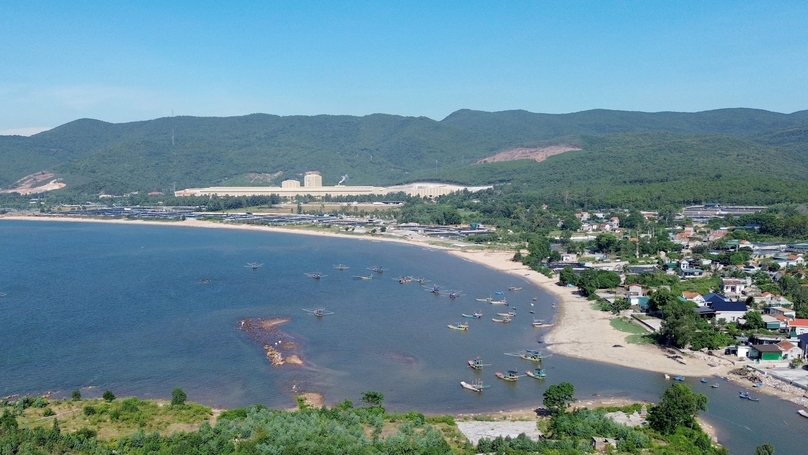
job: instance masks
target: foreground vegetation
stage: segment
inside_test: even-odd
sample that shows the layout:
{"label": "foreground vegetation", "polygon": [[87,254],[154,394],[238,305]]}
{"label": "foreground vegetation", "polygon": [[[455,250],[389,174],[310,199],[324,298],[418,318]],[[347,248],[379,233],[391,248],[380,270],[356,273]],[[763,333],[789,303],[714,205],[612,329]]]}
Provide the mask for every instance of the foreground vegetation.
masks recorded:
{"label": "foreground vegetation", "polygon": [[224,411],[217,416],[207,407],[185,403],[184,394],[174,395],[171,403],[140,400],[136,398],[116,399],[111,393],[103,399],[84,400],[76,396],[71,400],[50,401],[44,398],[22,398],[14,402],[3,402],[0,423],[0,454],[135,454],[158,453],[237,454],[461,454],[487,453],[508,454],[536,453],[571,455],[591,452],[591,438],[613,438],[615,453],[641,453],[665,455],[719,455],[727,452],[712,442],[696,423],[697,412],[706,409],[707,398],[678,383],[672,385],[664,394],[659,404],[650,406],[647,426],[633,428],[616,423],[605,413],[619,411],[631,414],[645,406],[638,404],[617,408],[568,410],[574,399],[574,386],[568,382],[549,386],[544,393],[543,402],[550,416],[538,418],[537,424],[546,437],[536,442],[523,434],[516,438],[481,439],[475,447],[461,434],[452,416],[429,417],[416,412],[387,414],[382,404],[383,394],[376,392],[365,392],[362,397],[364,407],[355,407],[347,400],[333,407],[311,408],[302,398],[296,411],[273,410],[260,405]]}

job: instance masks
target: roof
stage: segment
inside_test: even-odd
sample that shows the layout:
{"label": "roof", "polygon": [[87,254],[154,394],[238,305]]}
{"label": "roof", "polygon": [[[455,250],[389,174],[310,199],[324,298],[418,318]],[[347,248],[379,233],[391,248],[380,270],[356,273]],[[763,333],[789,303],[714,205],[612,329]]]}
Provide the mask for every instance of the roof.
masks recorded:
{"label": "roof", "polygon": [[703,296],[703,297],[705,301],[711,304],[714,303],[719,302],[728,302],[731,300],[728,298],[720,294],[713,293],[709,293]]}
{"label": "roof", "polygon": [[792,343],[784,340],[776,344],[784,351],[788,351],[794,348],[796,346]]}
{"label": "roof", "polygon": [[775,344],[769,344],[765,345],[752,345],[751,347],[755,349],[760,352],[772,352],[781,353],[782,349],[779,345]]}
{"label": "roof", "polygon": [[686,291],[682,293],[682,296],[688,299],[692,299],[702,296],[697,292],[690,292]]}
{"label": "roof", "polygon": [[743,302],[730,302],[714,301],[710,302],[710,306],[717,312],[729,312],[733,311],[738,312],[747,312],[747,305]]}
{"label": "roof", "polygon": [[787,323],[789,327],[798,327],[796,326],[803,327],[808,327],[808,319],[792,319],[794,320],[789,320]]}

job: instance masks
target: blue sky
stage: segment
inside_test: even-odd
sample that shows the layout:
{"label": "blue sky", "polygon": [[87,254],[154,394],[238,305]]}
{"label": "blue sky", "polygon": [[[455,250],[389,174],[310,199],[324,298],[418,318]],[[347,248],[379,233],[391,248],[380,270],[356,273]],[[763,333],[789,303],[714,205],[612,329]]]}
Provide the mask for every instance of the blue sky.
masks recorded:
{"label": "blue sky", "polygon": [[386,2],[185,2],[149,1],[125,2],[2,0],[0,12],[0,134],[31,132],[87,117],[113,122],[144,120],[172,115],[229,116],[259,112],[283,115],[386,113],[440,119],[461,108],[495,111],[517,109],[548,113],[565,113],[597,108],[646,111],[697,111],[730,107],[749,107],[788,113],[808,108],[808,2],[666,1]]}

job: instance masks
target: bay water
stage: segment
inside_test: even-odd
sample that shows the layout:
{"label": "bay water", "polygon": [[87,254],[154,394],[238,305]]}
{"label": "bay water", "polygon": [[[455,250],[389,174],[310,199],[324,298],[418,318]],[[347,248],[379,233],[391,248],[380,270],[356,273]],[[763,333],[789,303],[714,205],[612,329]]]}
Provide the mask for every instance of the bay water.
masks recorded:
{"label": "bay water", "polygon": [[[538,343],[547,331],[531,327],[533,317],[553,322],[555,298],[518,275],[499,273],[432,248],[387,242],[238,230],[148,225],[0,220],[0,296],[0,366],[0,396],[52,393],[62,397],[79,388],[84,396],[100,396],[104,390],[147,398],[169,398],[173,388],[182,387],[192,401],[227,408],[259,403],[282,408],[294,406],[294,391],[321,392],[329,405],[345,399],[359,402],[362,391],[381,391],[390,410],[435,413],[471,413],[540,406],[546,386],[564,381],[574,383],[577,397],[617,397],[657,401],[669,383],[660,374],[552,355],[542,362],[548,377],[542,381],[526,377],[512,384],[496,379],[493,372],[514,369],[523,374],[535,364],[506,354],[545,347]],[[808,422],[796,414],[797,405],[765,396],[757,403],[737,399],[737,388],[725,382],[716,390],[689,377],[690,386],[711,398],[705,418],[718,429],[720,441],[734,453],[754,453],[754,446],[772,441],[780,453],[800,453]],[[306,365],[272,367],[261,346],[238,328],[240,319],[289,317],[292,321],[281,326],[285,339],[294,341]],[[481,395],[462,389],[458,383],[479,379],[491,386]],[[499,290],[509,302],[508,307],[478,302],[474,299],[496,295]],[[516,315],[509,325],[490,320],[515,307]],[[469,369],[466,362],[479,355],[488,366],[479,372]],[[318,319],[302,310],[322,307],[334,313]],[[428,283],[399,284],[398,276],[424,277]],[[446,325],[468,321],[468,332],[451,330]],[[460,317],[476,311],[485,313],[480,320]],[[314,271],[326,275],[317,281],[305,275]],[[449,289],[462,294],[456,300],[446,297]],[[442,287],[441,297],[430,292],[433,284]],[[332,267],[340,263],[351,267],[340,272]],[[510,286],[523,287],[522,291],[508,292]],[[384,267],[382,275],[367,269]],[[355,279],[357,275],[372,276],[371,280]],[[253,271],[248,263],[264,264]]]}

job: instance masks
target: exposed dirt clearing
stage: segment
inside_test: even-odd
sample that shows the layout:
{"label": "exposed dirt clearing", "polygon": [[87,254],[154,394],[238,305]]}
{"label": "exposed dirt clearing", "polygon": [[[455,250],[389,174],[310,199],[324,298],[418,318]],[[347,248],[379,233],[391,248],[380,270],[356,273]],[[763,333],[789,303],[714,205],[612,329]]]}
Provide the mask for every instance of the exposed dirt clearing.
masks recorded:
{"label": "exposed dirt clearing", "polygon": [[[26,176],[16,182],[12,188],[0,191],[3,193],[11,193],[15,192],[23,195],[50,191],[64,188],[66,185],[51,172],[45,171],[42,171]],[[42,182],[49,181],[48,183],[42,184]]]}
{"label": "exposed dirt clearing", "polygon": [[582,150],[580,147],[572,145],[555,145],[555,146],[536,148],[515,148],[504,151],[492,156],[478,160],[477,164],[485,163],[500,162],[529,159],[537,162],[541,162],[549,157],[570,151],[577,151]]}

